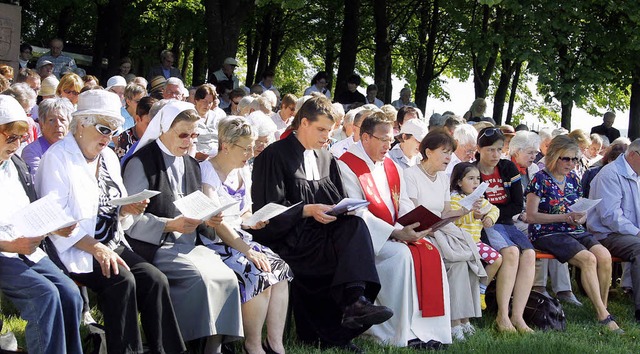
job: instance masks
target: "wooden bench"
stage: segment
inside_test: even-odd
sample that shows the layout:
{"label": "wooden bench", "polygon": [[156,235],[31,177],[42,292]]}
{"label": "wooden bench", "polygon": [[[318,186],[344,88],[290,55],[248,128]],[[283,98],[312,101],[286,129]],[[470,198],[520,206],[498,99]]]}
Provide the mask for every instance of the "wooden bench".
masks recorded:
{"label": "wooden bench", "polygon": [[[543,252],[544,251],[535,250],[536,254],[536,259],[555,259],[555,256],[551,254]],[[616,263],[623,262],[623,260],[617,257],[613,257],[612,255],[612,262]]]}

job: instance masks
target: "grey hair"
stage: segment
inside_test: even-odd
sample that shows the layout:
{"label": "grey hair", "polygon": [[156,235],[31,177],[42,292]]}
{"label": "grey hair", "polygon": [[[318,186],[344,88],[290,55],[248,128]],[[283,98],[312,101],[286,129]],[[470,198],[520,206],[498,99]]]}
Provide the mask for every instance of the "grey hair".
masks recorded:
{"label": "grey hair", "polygon": [[629,145],[626,153],[627,155],[631,153],[632,152],[636,152],[640,153],[640,138],[639,138],[637,139],[636,139],[632,142]]}
{"label": "grey hair", "polygon": [[603,148],[606,148],[610,146],[611,144],[610,140],[609,139],[606,135],[598,134],[600,137],[603,143]]}
{"label": "grey hair", "polygon": [[[357,125],[360,125],[364,119],[365,119],[371,115],[372,114],[377,112],[373,111],[375,110],[363,109],[359,111],[358,111],[355,116],[353,122],[355,124],[360,123]],[[379,110],[378,110],[381,114],[383,112]]]}
{"label": "grey hair", "polygon": [[[256,137],[256,133],[254,129],[244,117],[236,116],[229,116],[222,119],[218,124],[218,138],[220,143],[235,144],[240,139],[244,137],[249,137],[254,141]],[[221,144],[219,144],[219,149],[221,148]]]}
{"label": "grey hair", "polygon": [[457,141],[458,146],[462,146],[467,145],[476,144],[478,132],[472,125],[466,124],[460,124],[454,129],[453,138]]}
{"label": "grey hair", "polygon": [[10,86],[9,88],[2,92],[2,94],[10,96],[17,100],[26,112],[28,110],[36,104],[36,93],[27,83],[23,82],[21,83],[16,83]]}
{"label": "grey hair", "polygon": [[268,101],[271,106],[271,109],[275,108],[277,104],[278,100],[278,99],[275,93],[271,90],[266,90],[260,95],[263,97],[267,98]]}
{"label": "grey hair", "polygon": [[360,111],[364,109],[365,108],[359,107],[352,109],[347,112],[346,113],[343,120],[343,125],[348,124],[353,124],[355,117]]}
{"label": "grey hair", "polygon": [[336,102],[332,104],[333,109],[335,113],[340,119],[341,120],[344,118],[345,114],[345,112],[342,104]]}
{"label": "grey hair", "polygon": [[297,113],[301,108],[304,103],[309,99],[313,97],[314,96],[308,95],[307,95],[299,98],[296,103],[296,107],[295,109]]}
{"label": "grey hair", "polygon": [[515,135],[511,140],[509,144],[509,154],[512,156],[518,152],[526,149],[531,148],[538,150],[540,146],[541,140],[539,135],[533,132],[525,131],[518,131]]}
{"label": "grey hair", "polygon": [[603,145],[603,141],[602,137],[598,134],[594,134],[596,133],[592,134],[591,133],[590,138],[592,143],[595,143],[601,146]]}
{"label": "grey hair", "polygon": [[255,100],[255,97],[250,95],[246,95],[248,96],[245,96],[239,101],[237,106],[238,114],[246,117],[250,112],[252,102]]}
{"label": "grey hair", "polygon": [[251,110],[257,111],[261,111],[267,115],[268,115],[273,112],[272,111],[271,101],[267,97],[263,96],[258,96],[253,100],[249,106]]}
{"label": "grey hair", "polygon": [[40,123],[42,124],[46,118],[53,114],[59,114],[65,117],[69,123],[72,121],[72,114],[75,110],[72,103],[66,98],[55,97],[53,98],[44,99],[39,105],[38,108],[38,115]]}
{"label": "grey hair", "polygon": [[165,81],[164,85],[165,89],[167,85],[175,85],[181,87],[179,88],[184,88],[184,83],[179,78],[175,77],[171,77]]}
{"label": "grey hair", "polygon": [[126,99],[133,100],[135,96],[139,95],[141,94],[146,95],[146,89],[138,84],[134,83],[130,83],[125,87],[124,96]]}
{"label": "grey hair", "polygon": [[91,126],[97,124],[98,120],[100,120],[104,122],[112,128],[120,127],[123,123],[125,119],[118,119],[113,117],[102,115],[75,115],[71,121],[69,128],[70,132],[74,134],[77,132],[78,125],[80,124],[83,126]]}
{"label": "grey hair", "polygon": [[553,136],[552,135],[553,130],[551,128],[547,127],[540,129],[538,134],[539,134],[541,141],[551,140]]}
{"label": "grey hair", "polygon": [[569,134],[569,131],[566,129],[561,127],[553,130],[551,134],[552,138],[554,138],[560,135],[565,135]]}
{"label": "grey hair", "polygon": [[612,143],[611,141],[611,145],[618,144],[623,144],[628,146],[631,144],[631,140],[629,138],[623,137],[617,137]]}

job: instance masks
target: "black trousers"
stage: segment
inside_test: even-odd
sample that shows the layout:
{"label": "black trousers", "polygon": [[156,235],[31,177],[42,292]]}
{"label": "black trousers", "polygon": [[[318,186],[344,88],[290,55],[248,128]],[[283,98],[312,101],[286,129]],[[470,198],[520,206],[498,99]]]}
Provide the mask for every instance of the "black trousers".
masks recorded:
{"label": "black trousers", "polygon": [[108,352],[116,354],[127,353],[143,353],[141,337],[138,327],[137,315],[140,310],[142,327],[151,353],[180,353],[186,350],[178,325],[170,298],[168,281],[165,275],[154,266],[124,246],[120,246],[114,250],[129,265],[130,271],[121,266],[117,276],[112,273],[110,278],[103,277],[99,263],[94,258],[93,273],[70,273],[71,278],[86,286],[98,294],[98,306],[103,314],[106,334]]}

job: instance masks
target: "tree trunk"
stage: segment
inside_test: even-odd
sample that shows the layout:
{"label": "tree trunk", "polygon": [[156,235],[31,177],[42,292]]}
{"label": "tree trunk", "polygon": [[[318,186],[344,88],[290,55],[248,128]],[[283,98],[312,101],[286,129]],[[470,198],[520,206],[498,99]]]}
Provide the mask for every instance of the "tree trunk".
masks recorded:
{"label": "tree trunk", "polygon": [[272,18],[272,27],[270,49],[269,61],[266,69],[275,73],[277,67],[286,49],[281,51],[282,43],[285,36],[285,30],[284,21],[286,21],[286,17],[283,12],[282,8],[274,8]]}
{"label": "tree trunk", "polygon": [[522,62],[517,62],[515,65],[516,68],[512,82],[510,93],[509,102],[506,119],[506,124],[511,124],[513,113],[516,95],[520,77],[522,66]]}
{"label": "tree trunk", "polygon": [[375,65],[374,76],[374,81],[378,88],[377,97],[384,102],[390,102],[392,88],[387,86],[388,79],[391,74],[391,65],[392,61],[391,52],[391,45],[389,35],[389,21],[387,11],[387,0],[373,0],[375,27],[375,50],[374,61]]}
{"label": "tree trunk", "polygon": [[247,80],[247,86],[249,87],[255,83],[259,82],[262,78],[262,74],[266,69],[268,65],[269,59],[269,50],[271,38],[272,30],[272,11],[267,9],[262,17],[260,34],[260,46],[257,67],[255,77],[252,83]]}
{"label": "tree trunk", "polygon": [[210,76],[221,67],[223,62],[226,57],[236,57],[238,45],[238,40],[242,25],[248,14],[252,11],[255,6],[255,1],[247,0],[237,0],[233,1],[221,0],[203,0],[205,8],[205,24],[207,32],[207,45],[208,71]]}
{"label": "tree trunk", "polygon": [[630,106],[629,121],[629,125],[628,136],[632,141],[640,137],[640,65],[637,65],[633,73],[633,81],[631,87]]}
{"label": "tree trunk", "polygon": [[[482,32],[485,38],[483,42],[490,48],[486,49],[488,57],[486,63],[480,63],[478,53],[472,54],[473,67],[474,89],[476,98],[486,98],[487,93],[491,77],[493,73],[497,59],[497,56],[499,48],[497,44],[490,44],[490,40],[485,37],[490,36],[489,31],[489,20],[491,16],[491,8],[487,5],[482,5],[483,10]],[[498,34],[501,28],[502,14],[502,10],[498,7],[496,10],[496,18],[494,22],[494,32]]]}
{"label": "tree trunk", "polygon": [[193,57],[193,69],[192,82],[194,86],[199,86],[206,82],[205,71],[204,69],[206,64],[205,60],[205,56],[204,47],[199,45],[195,45]]}
{"label": "tree trunk", "polygon": [[258,31],[254,29],[256,29],[257,16],[254,11],[251,15],[252,21],[251,20],[252,25],[246,27],[246,41],[247,63],[247,74],[245,82],[245,85],[248,85],[248,81],[254,81],[259,51],[259,45],[260,41]]}
{"label": "tree trunk", "polygon": [[506,102],[506,97],[509,86],[514,69],[514,66],[511,60],[506,59],[502,59],[502,67],[499,82],[495,92],[493,110],[493,118],[498,125],[502,125],[502,119],[505,100]]}
{"label": "tree trunk", "polygon": [[439,4],[438,0],[434,0],[431,6],[428,2],[422,4],[420,13],[421,19],[419,30],[420,32],[420,42],[418,57],[418,66],[416,71],[417,83],[416,81],[415,101],[416,105],[426,114],[425,110],[428,97],[429,89],[430,85],[434,78],[435,64],[435,46],[438,36],[437,34],[440,23],[439,8]]}
{"label": "tree trunk", "polygon": [[102,75],[103,71],[102,64],[105,49],[105,45],[108,35],[107,27],[109,22],[107,4],[104,5],[97,5],[97,10],[96,33],[94,38],[92,58],[92,66],[93,70],[92,74],[99,78],[101,82],[106,80]]}
{"label": "tree trunk", "polygon": [[339,66],[336,83],[334,98],[338,97],[342,92],[347,90],[347,78],[354,73],[358,45],[358,40],[360,25],[360,14],[361,0],[344,0],[344,17],[340,50],[339,61]]}
{"label": "tree trunk", "polygon": [[574,104],[572,100],[566,100],[561,103],[561,126],[569,131],[571,131],[571,112]]}
{"label": "tree trunk", "polygon": [[67,37],[70,27],[73,23],[74,13],[74,6],[66,6],[60,10],[58,17],[57,26],[56,37],[63,40],[70,40]]}

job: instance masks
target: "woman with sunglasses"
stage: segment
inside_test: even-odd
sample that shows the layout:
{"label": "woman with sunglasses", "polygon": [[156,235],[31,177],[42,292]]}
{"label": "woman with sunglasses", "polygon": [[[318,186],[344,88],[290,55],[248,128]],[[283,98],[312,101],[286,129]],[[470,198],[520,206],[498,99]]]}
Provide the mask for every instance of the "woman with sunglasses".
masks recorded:
{"label": "woman with sunglasses", "polygon": [[594,305],[599,323],[614,333],[625,333],[618,326],[613,317],[607,310],[607,303],[612,269],[611,256],[608,250],[598,242],[592,234],[585,231],[586,213],[571,211],[571,207],[582,195],[581,183],[574,170],[580,159],[580,147],[570,136],[560,135],[551,140],[546,157],[546,167],[535,175],[526,190],[527,203],[526,208],[530,238],[537,249],[554,255],[562,263],[567,262],[580,268],[582,284],[589,298]]}
{"label": "woman with sunglasses", "polygon": [[243,336],[241,317],[241,298],[236,274],[222,262],[219,254],[201,244],[217,237],[215,232],[222,232],[221,214],[204,221],[183,216],[173,204],[176,200],[202,189],[201,171],[198,162],[188,154],[198,136],[197,125],[200,118],[192,103],[171,100],[155,115],[138,144],[131,158],[125,162],[123,179],[129,193],[137,193],[145,189],[161,191],[161,194],[152,198],[146,210],[127,231],[128,239],[134,250],[151,262],[166,275],[171,284],[171,295],[184,341],[200,340],[194,345],[205,345],[205,353],[220,353],[222,340],[231,341]]}
{"label": "woman with sunglasses", "polygon": [[[475,162],[480,172],[482,181],[487,182],[489,186],[485,193],[485,198],[498,207],[500,215],[494,226],[485,230],[488,243],[502,255],[503,262],[496,280],[496,296],[498,308],[496,319],[498,330],[509,332],[529,332],[533,331],[526,323],[523,318],[524,309],[532,287],[535,269],[535,253],[532,245],[528,238],[514,224],[513,217],[521,213],[524,205],[521,175],[516,165],[511,160],[501,159],[505,137],[499,128],[489,127],[480,130],[477,141],[478,149]],[[509,318],[509,300],[513,297],[511,313]]]}
{"label": "woman with sunglasses", "polygon": [[[251,216],[251,173],[247,163],[253,155],[256,134],[250,124],[242,117],[230,117],[222,120],[218,126],[219,140],[218,154],[201,164],[204,193],[213,199],[225,204],[234,201],[240,202],[224,212],[224,225],[229,225],[229,232],[218,232],[218,237],[213,241],[205,240],[207,246],[220,254],[226,265],[233,269],[239,280],[242,303],[243,324],[245,335],[245,350],[249,353],[260,352],[260,348],[273,350],[279,353],[284,353],[283,334],[289,297],[288,284],[293,275],[288,265],[275,253],[270,249],[253,241],[250,233],[244,230],[262,228],[266,224],[260,223],[251,227],[242,226],[243,221]],[[266,341],[261,341],[263,326],[266,319],[268,323]]]}
{"label": "woman with sunglasses", "polygon": [[[0,192],[4,198],[0,206],[0,274],[0,289],[20,311],[20,316],[28,322],[25,333],[28,352],[33,353],[82,353],[81,340],[79,330],[82,302],[77,286],[57,268],[55,264],[38,247],[45,236],[33,237],[24,237],[13,227],[12,215],[37,199],[32,179],[24,162],[15,154],[22,140],[26,137],[29,126],[24,110],[14,98],[0,94]],[[73,230],[74,226],[63,230],[57,230],[56,234],[67,235]]]}
{"label": "woman with sunglasses", "polygon": [[77,74],[73,73],[67,73],[61,78],[59,83],[56,89],[56,94],[58,97],[67,98],[74,106],[78,104],[78,97],[80,93],[84,86],[82,79]]}
{"label": "woman with sunglasses", "polygon": [[124,237],[124,229],[133,222],[134,216],[143,213],[149,200],[117,207],[109,202],[113,199],[127,196],[127,191],[123,185],[118,158],[108,146],[114,132],[125,121],[120,114],[120,101],[117,95],[103,90],[91,90],[81,94],[69,128],[71,133],[49,148],[42,158],[35,180],[39,195],[56,195],[59,203],[71,217],[79,221],[79,225],[69,237],[53,236],[47,237],[50,255],[55,256],[71,278],[97,293],[99,306],[103,314],[108,353],[137,353],[143,350],[141,336],[138,324],[138,310],[148,346],[153,353],[168,352],[175,353],[185,350],[169,294],[169,284],[167,278],[151,264],[133,252]]}

